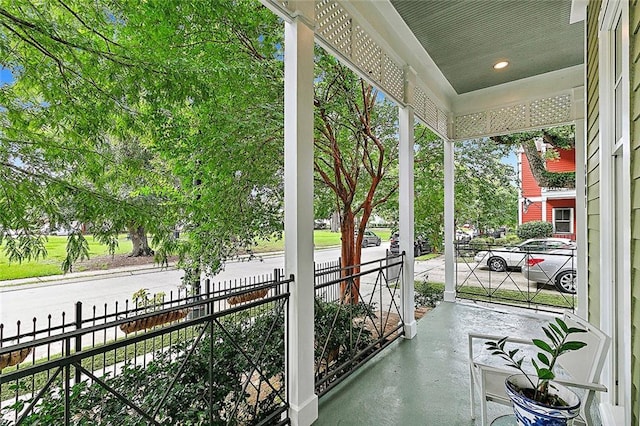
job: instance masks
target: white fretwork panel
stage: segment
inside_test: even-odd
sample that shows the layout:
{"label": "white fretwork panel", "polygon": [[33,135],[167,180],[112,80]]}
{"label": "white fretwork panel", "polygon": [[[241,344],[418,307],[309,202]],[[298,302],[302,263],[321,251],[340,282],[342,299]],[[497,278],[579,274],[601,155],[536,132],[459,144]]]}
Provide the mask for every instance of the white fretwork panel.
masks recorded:
{"label": "white fretwork panel", "polygon": [[527,127],[527,110],[526,105],[521,104],[511,106],[489,111],[490,133],[498,133],[515,129],[522,129]]}
{"label": "white fretwork panel", "polygon": [[414,107],[415,113],[420,119],[425,120],[425,106],[427,97],[423,90],[419,87],[416,87],[414,91]]}
{"label": "white fretwork panel", "polygon": [[380,82],[381,72],[381,49],[371,38],[361,26],[357,25],[353,28],[352,60],[357,67],[376,82]]}
{"label": "white fretwork panel", "polygon": [[571,117],[572,100],[570,94],[566,94],[533,101],[530,105],[530,126],[539,126],[569,121]]}
{"label": "white fretwork panel", "polygon": [[348,13],[338,4],[332,0],[321,0],[316,3],[315,9],[316,15],[316,34],[321,36],[343,54],[348,57],[351,57],[352,41],[352,21]]}
{"label": "white fretwork panel", "polygon": [[455,137],[458,139],[469,138],[487,133],[487,114],[484,112],[470,114],[456,117],[455,120]]}
{"label": "white fretwork panel", "polygon": [[432,126],[435,129],[437,129],[438,117],[438,109],[436,105],[430,98],[426,97],[425,106],[425,122]]}
{"label": "white fretwork panel", "polygon": [[404,74],[402,69],[392,60],[386,55],[382,55],[382,83],[389,93],[402,101],[404,98]]}
{"label": "white fretwork panel", "polygon": [[424,123],[436,131],[437,131],[443,135],[447,135],[447,124],[448,120],[446,112],[437,108],[436,104],[428,97],[423,89],[419,86],[415,87],[414,100],[414,104],[416,116]]}
{"label": "white fretwork panel", "polygon": [[444,110],[438,109],[437,116],[437,125],[436,129],[438,130],[440,134],[445,135],[449,134],[448,133],[447,128],[448,118],[446,113]]}

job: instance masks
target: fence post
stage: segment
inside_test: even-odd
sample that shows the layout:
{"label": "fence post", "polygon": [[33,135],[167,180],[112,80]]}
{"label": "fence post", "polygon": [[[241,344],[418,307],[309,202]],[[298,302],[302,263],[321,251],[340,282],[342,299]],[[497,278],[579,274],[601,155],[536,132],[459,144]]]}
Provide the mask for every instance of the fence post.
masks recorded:
{"label": "fence post", "polygon": [[[82,327],[82,302],[78,301],[76,303],[75,316],[75,320],[76,330],[81,329]],[[82,336],[78,335],[75,339],[75,352],[77,353],[82,350]],[[80,370],[76,366],[75,373],[75,384],[80,383],[81,378],[81,374]]]}
{"label": "fence post", "polygon": [[[70,425],[70,381],[71,367],[68,362],[64,367],[64,422],[65,426]],[[65,340],[65,350],[64,352],[67,357],[70,356],[71,346],[71,338],[67,337]]]}
{"label": "fence post", "polygon": [[[205,292],[207,300],[212,298],[211,291],[211,281],[208,277],[205,281]],[[205,312],[208,316],[209,315],[214,312],[213,311],[213,304],[212,302],[205,305],[207,311]]]}
{"label": "fence post", "polygon": [[[275,268],[274,271],[274,283],[276,283],[275,289],[275,293],[276,295],[280,295],[281,293],[280,284],[281,278],[280,274],[280,270],[279,268]],[[315,269],[315,262],[314,264],[314,271]]]}

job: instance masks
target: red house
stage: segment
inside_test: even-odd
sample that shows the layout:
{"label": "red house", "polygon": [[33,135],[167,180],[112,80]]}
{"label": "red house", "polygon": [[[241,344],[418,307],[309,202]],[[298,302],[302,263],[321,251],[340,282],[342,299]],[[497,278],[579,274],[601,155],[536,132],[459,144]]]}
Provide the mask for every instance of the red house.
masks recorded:
{"label": "red house", "polygon": [[[540,187],[536,181],[531,170],[528,159],[521,149],[518,155],[519,174],[521,183],[519,199],[519,224],[534,221],[544,221],[552,223],[554,236],[575,239],[576,235],[576,225],[575,221],[576,215],[576,190],[574,189]],[[562,172],[575,171],[575,149],[566,150],[562,149],[557,149],[560,158],[546,160],[546,169],[551,172]],[[537,143],[538,151],[544,154],[547,148],[541,141]]]}

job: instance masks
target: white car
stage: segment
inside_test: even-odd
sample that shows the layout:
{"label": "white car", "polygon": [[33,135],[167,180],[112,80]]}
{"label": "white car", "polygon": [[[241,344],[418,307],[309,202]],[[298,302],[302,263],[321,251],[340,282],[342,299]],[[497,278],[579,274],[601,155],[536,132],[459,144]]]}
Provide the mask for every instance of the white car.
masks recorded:
{"label": "white car", "polygon": [[523,266],[528,253],[540,253],[560,249],[571,249],[575,248],[575,242],[569,239],[563,238],[541,238],[537,239],[530,239],[512,247],[497,247],[486,250],[479,251],[474,258],[475,262],[479,265],[486,264],[491,271],[501,272],[505,271],[509,268],[519,268]]}

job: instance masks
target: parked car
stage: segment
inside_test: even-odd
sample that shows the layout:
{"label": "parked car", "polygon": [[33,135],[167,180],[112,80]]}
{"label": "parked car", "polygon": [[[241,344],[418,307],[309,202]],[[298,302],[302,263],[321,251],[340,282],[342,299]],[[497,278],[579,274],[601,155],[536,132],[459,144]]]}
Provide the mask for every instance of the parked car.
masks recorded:
{"label": "parked car", "polygon": [[546,254],[532,254],[528,256],[522,267],[522,273],[525,278],[529,280],[546,285],[549,284],[554,285],[560,292],[574,294],[576,293],[576,268],[577,270],[575,250],[560,249],[552,251]]}
{"label": "parked car", "polygon": [[477,253],[474,258],[475,262],[480,265],[486,263],[490,270],[498,272],[506,271],[509,268],[519,268],[523,266],[527,253],[537,253],[546,252],[559,249],[570,249],[575,248],[575,242],[569,239],[563,238],[541,238],[537,239],[529,239],[513,247],[496,247],[489,250],[482,250]]}
{"label": "parked car", "polygon": [[362,247],[365,248],[371,246],[380,246],[381,244],[381,238],[374,233],[374,232],[367,230],[365,230],[363,236],[362,243]]}
{"label": "parked car", "polygon": [[322,220],[314,220],[314,230],[322,230],[327,228],[327,224],[326,221]]}
{"label": "parked car", "polygon": [[[428,239],[424,236],[418,235],[414,241],[414,258],[431,252],[431,247]],[[400,254],[399,236],[399,232],[394,232],[390,239],[390,252],[393,254]]]}

